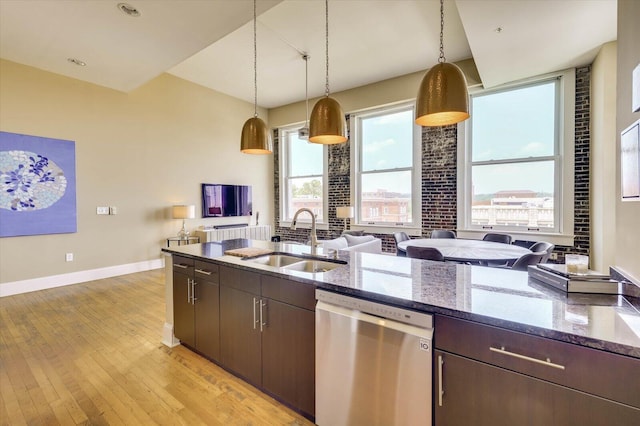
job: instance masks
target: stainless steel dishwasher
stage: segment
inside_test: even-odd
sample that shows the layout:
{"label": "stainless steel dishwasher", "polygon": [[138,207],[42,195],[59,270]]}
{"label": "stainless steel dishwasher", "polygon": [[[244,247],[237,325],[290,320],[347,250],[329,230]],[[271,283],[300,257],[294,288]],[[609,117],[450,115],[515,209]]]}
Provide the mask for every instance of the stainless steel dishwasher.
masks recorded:
{"label": "stainless steel dishwasher", "polygon": [[431,315],[394,307],[317,289],[316,325],[316,423],[320,426],[357,425],[432,425],[432,355],[433,319]]}

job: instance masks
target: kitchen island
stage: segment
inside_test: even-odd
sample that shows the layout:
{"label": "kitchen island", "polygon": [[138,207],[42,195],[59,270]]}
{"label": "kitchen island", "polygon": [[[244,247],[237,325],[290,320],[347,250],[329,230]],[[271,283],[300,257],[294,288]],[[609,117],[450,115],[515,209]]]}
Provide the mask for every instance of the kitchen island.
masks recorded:
{"label": "kitchen island", "polygon": [[[231,240],[218,243],[208,243],[162,249],[174,256],[206,262],[229,271],[247,272],[271,279],[280,279],[306,290],[318,288],[435,315],[435,366],[434,417],[436,424],[454,424],[463,420],[455,414],[482,416],[487,424],[508,423],[510,413],[532,415],[563,420],[562,414],[576,404],[589,406],[580,415],[595,424],[600,415],[610,417],[612,413],[620,414],[619,424],[631,424],[640,418],[640,318],[638,299],[614,295],[567,294],[532,280],[523,272],[473,266],[432,262],[386,255],[351,253],[348,263],[326,272],[312,273],[271,267],[225,254],[228,249],[247,247],[299,254],[310,251],[307,246],[244,240]],[[488,394],[497,400],[512,399],[514,389],[525,392],[531,401],[537,395],[554,409],[547,414],[539,407],[496,404],[494,415],[486,411],[491,407],[472,396]],[[486,379],[500,377],[501,381],[486,388]],[[466,374],[456,376],[453,365]],[[456,410],[447,410],[457,399]],[[498,385],[506,382],[515,388]],[[566,410],[558,409],[565,404]]]}

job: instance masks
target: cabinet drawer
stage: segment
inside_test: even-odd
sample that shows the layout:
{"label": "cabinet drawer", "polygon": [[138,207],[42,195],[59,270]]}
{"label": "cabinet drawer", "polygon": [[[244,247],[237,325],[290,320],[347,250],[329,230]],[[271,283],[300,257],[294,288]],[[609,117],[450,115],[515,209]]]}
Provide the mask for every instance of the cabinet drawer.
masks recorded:
{"label": "cabinet drawer", "polygon": [[219,266],[216,264],[200,261],[195,261],[195,277],[214,283],[219,284]]}
{"label": "cabinet drawer", "polygon": [[172,257],[173,271],[179,273],[187,274],[188,275],[192,275],[193,273],[195,263],[194,259],[173,255]]}
{"label": "cabinet drawer", "polygon": [[260,294],[260,276],[258,273],[250,272],[243,270],[224,266],[220,266],[220,284],[240,290],[258,295]]}
{"label": "cabinet drawer", "polygon": [[434,344],[436,348],[555,383],[627,404],[640,408],[640,360],[633,358],[540,337],[440,315],[436,315]]}
{"label": "cabinet drawer", "polygon": [[310,310],[315,310],[315,286],[275,277],[264,275],[262,277],[262,296],[302,308]]}

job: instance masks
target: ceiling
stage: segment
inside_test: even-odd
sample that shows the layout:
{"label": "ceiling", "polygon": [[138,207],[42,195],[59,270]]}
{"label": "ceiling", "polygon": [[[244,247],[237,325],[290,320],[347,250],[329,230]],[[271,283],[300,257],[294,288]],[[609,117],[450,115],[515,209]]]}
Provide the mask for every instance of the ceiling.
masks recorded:
{"label": "ceiling", "polygon": [[[252,0],[123,0],[141,13],[138,17],[128,16],[118,8],[119,0],[0,0],[0,57],[9,60],[125,92],[130,92],[165,72],[249,102],[254,100],[253,4]],[[473,57],[484,86],[490,87],[532,76],[591,63],[602,44],[616,39],[617,0],[445,0],[444,48],[447,61],[452,62]],[[438,62],[440,18],[438,0],[330,0],[329,5],[329,68],[331,93],[426,69]],[[325,9],[323,0],[257,0],[257,64],[258,102],[262,107],[271,108],[305,99],[305,64],[301,53],[308,53],[308,97],[313,98],[325,92]],[[69,62],[68,57],[87,63],[82,67]]]}

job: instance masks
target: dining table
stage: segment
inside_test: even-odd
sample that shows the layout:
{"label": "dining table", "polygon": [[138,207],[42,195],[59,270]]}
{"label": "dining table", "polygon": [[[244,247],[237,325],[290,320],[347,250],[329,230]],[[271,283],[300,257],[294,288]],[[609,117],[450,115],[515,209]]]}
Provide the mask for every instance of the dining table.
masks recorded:
{"label": "dining table", "polygon": [[471,239],[443,239],[422,238],[403,241],[397,244],[399,255],[406,255],[407,246],[432,247],[438,249],[444,256],[445,261],[450,261],[485,265],[488,264],[497,264],[501,263],[510,264],[523,255],[531,252],[529,249],[516,245]]}

